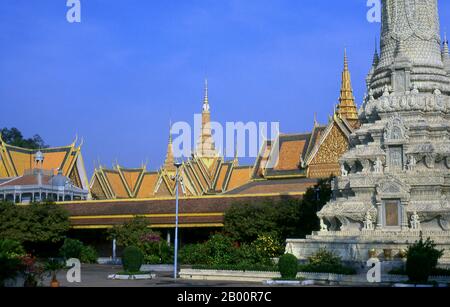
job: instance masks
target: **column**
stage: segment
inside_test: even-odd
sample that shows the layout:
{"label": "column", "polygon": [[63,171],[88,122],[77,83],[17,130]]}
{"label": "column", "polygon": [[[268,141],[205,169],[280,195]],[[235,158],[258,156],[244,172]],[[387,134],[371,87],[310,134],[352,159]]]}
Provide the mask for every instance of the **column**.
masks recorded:
{"label": "column", "polygon": [[401,227],[402,231],[405,231],[409,229],[408,217],[407,212],[407,204],[402,202],[401,205]]}
{"label": "column", "polygon": [[378,217],[376,229],[378,230],[382,230],[383,228],[383,210],[382,203],[378,203],[376,204],[377,208]]}
{"label": "column", "polygon": [[167,243],[170,248],[171,244],[171,236],[170,229],[168,229],[167,232],[167,238],[166,236]]}

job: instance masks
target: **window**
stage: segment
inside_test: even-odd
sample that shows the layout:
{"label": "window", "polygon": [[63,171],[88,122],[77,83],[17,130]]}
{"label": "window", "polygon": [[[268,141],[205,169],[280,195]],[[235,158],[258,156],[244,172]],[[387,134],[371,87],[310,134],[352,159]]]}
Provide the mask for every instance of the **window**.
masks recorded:
{"label": "window", "polygon": [[400,226],[400,207],[400,201],[396,200],[388,200],[390,201],[385,201],[384,207],[385,215],[385,226],[388,227],[396,227]]}
{"label": "window", "polygon": [[389,148],[389,156],[390,168],[399,170],[403,169],[403,148],[400,146],[393,146]]}

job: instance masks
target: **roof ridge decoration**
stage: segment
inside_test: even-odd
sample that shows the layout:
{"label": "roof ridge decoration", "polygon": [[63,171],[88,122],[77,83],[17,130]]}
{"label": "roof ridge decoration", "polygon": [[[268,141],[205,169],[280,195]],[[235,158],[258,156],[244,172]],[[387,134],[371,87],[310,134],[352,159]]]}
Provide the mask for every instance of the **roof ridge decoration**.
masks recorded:
{"label": "roof ridge decoration", "polygon": [[134,193],[133,193],[131,188],[130,187],[128,182],[125,177],[123,173],[122,167],[119,165],[116,166],[119,174],[119,176],[126,190],[129,195],[130,198],[132,198],[134,197]]}
{"label": "roof ridge decoration", "polygon": [[[114,193],[113,195],[112,190],[108,181],[103,171],[103,167],[101,165],[100,168],[96,170],[96,177],[103,190],[108,197],[109,198],[114,198]],[[92,184],[93,185],[94,181]]]}
{"label": "roof ridge decoration", "polygon": [[335,116],[334,115],[333,120],[330,124],[329,124],[324,132],[320,137],[320,141],[316,143],[313,148],[310,152],[309,154],[306,158],[304,163],[305,167],[309,165],[319,151],[323,143],[328,137],[334,126],[336,124],[339,129],[348,137],[348,133],[344,131],[338,122],[339,117]]}
{"label": "roof ridge decoration", "polygon": [[172,173],[175,172],[176,172],[176,168],[174,164],[175,162],[175,160],[173,150],[173,142],[171,130],[171,125],[170,123],[169,136],[168,146],[167,148],[166,157],[163,168],[167,171]]}
{"label": "roof ridge decoration", "polygon": [[345,118],[351,120],[358,120],[358,114],[354,96],[353,94],[353,90],[351,82],[351,76],[348,63],[347,51],[345,48],[344,53],[344,69],[342,73],[341,86],[339,101],[336,112],[340,117]]}
{"label": "roof ridge decoration", "polygon": [[209,81],[205,80],[205,89],[203,102],[202,113],[202,120],[201,131],[200,136],[197,143],[197,147],[195,151],[194,156],[207,160],[209,159],[218,157],[219,153],[216,151],[215,144],[212,134],[211,123],[211,116],[208,92],[208,82]]}

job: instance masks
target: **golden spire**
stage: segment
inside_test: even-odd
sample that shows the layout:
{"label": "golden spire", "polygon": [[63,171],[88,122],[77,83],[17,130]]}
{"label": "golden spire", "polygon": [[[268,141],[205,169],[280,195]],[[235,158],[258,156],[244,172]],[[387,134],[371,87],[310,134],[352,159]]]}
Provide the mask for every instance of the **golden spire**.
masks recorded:
{"label": "golden spire", "polygon": [[171,126],[172,126],[170,122],[169,136],[169,140],[167,150],[166,157],[164,165],[164,170],[171,172],[176,171],[176,168],[174,164],[175,160],[174,161],[173,146],[172,141]]}
{"label": "golden spire", "polygon": [[203,103],[202,119],[202,123],[200,137],[197,143],[196,151],[196,155],[201,158],[214,158],[218,156],[218,154],[215,149],[215,144],[212,136],[211,119],[209,100],[208,93],[208,82],[209,81],[205,80],[205,91]]}
{"label": "golden spire", "polygon": [[358,120],[358,115],[354,97],[353,95],[353,91],[351,83],[351,77],[349,69],[347,52],[345,48],[344,55],[344,69],[342,75],[342,79],[340,95],[339,102],[336,112],[339,117],[344,118],[348,120]]}

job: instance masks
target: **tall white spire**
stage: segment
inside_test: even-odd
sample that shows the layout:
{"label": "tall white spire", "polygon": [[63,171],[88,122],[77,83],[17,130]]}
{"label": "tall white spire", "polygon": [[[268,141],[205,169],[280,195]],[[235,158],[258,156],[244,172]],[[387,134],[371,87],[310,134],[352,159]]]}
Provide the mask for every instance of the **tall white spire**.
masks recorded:
{"label": "tall white spire", "polygon": [[209,112],[210,110],[209,102],[208,89],[208,81],[209,80],[205,79],[204,92],[203,109],[204,112]]}
{"label": "tall white spire", "polygon": [[205,80],[204,97],[203,101],[202,116],[202,124],[200,137],[197,143],[196,154],[198,157],[205,158],[213,158],[218,156],[215,148],[215,144],[213,139],[211,125],[211,118],[209,101],[208,92],[208,82],[209,81]]}
{"label": "tall white spire", "polygon": [[444,60],[449,59],[450,57],[449,50],[449,46],[446,32],[444,35],[443,46],[443,51],[442,56]]}
{"label": "tall white spire", "polygon": [[[445,92],[450,92],[450,79],[440,77],[447,74],[443,71],[442,62],[442,52],[440,44],[441,38],[437,0],[406,1],[392,0],[382,0],[382,22],[380,59],[370,83],[370,87],[373,91],[376,98],[382,95],[385,86],[391,87],[394,92],[409,91],[415,84],[421,92],[432,92],[437,88]],[[414,84],[410,81],[414,79]]]}

